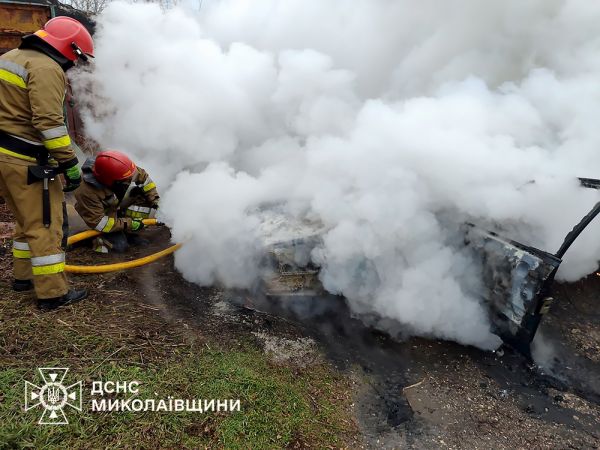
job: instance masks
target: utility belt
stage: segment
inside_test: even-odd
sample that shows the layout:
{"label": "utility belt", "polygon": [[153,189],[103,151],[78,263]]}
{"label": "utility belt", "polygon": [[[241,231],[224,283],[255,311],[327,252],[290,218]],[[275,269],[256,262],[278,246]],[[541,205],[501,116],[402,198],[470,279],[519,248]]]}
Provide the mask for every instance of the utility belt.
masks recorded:
{"label": "utility belt", "polygon": [[0,129],[0,153],[4,153],[19,158],[29,160],[35,160],[41,164],[47,164],[49,156],[47,149],[45,148],[43,144],[35,144],[27,142],[12,136]]}
{"label": "utility belt", "polygon": [[33,144],[14,137],[1,130],[0,131],[0,152],[14,157],[31,161],[37,161],[38,165],[34,165],[28,166],[27,185],[42,181],[42,218],[44,226],[47,228],[51,225],[51,210],[49,194],[49,179],[52,179],[59,175],[61,171],[58,167],[48,165],[49,154],[43,144]]}

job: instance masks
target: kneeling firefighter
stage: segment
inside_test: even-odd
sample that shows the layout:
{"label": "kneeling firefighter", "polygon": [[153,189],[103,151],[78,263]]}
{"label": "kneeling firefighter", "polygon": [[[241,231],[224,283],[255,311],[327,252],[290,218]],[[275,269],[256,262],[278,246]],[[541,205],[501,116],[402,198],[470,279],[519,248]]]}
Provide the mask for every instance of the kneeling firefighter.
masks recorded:
{"label": "kneeling firefighter", "polygon": [[[64,271],[67,228],[63,191],[71,191],[79,185],[81,178],[78,161],[65,126],[63,105],[67,84],[65,72],[77,62],[93,56],[93,39],[82,24],[71,18],[58,16],[48,21],[41,30],[24,37],[20,46],[0,56],[0,190],[16,220],[13,247],[14,277],[13,290],[24,291],[34,288],[40,309],[52,309],[84,299],[88,291],[69,289]],[[64,174],[67,184],[64,190],[59,174]]]}
{"label": "kneeling firefighter", "polygon": [[141,220],[154,217],[159,204],[159,196],[155,184],[143,168],[137,167],[129,157],[122,152],[109,150],[100,153],[94,158],[87,159],[82,168],[83,182],[75,192],[76,203],[75,209],[89,227],[104,233],[96,239],[93,244],[95,252],[106,253],[110,251],[123,252],[131,245],[137,245],[148,243],[135,234],[145,226]]}

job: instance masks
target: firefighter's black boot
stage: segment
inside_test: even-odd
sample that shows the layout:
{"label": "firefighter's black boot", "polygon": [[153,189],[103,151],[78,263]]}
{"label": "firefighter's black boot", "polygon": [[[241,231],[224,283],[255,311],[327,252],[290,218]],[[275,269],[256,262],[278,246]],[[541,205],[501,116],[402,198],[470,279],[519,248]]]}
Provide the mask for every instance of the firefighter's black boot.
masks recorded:
{"label": "firefighter's black boot", "polygon": [[[125,233],[121,231],[121,232],[110,233],[106,233],[98,237],[94,243],[95,247],[95,251],[102,253],[116,252],[117,253],[123,253],[127,251],[129,247],[128,241]],[[105,250],[99,250],[98,247],[104,247]]]}
{"label": "firefighter's black boot", "polygon": [[24,280],[14,279],[12,285],[12,289],[17,292],[24,292],[33,289],[33,284],[31,280]]}
{"label": "firefighter's black boot", "polygon": [[38,308],[43,311],[48,311],[53,310],[58,308],[76,303],[84,299],[88,296],[88,291],[85,289],[75,290],[77,289],[70,289],[66,294],[61,297],[46,299],[38,299]]}

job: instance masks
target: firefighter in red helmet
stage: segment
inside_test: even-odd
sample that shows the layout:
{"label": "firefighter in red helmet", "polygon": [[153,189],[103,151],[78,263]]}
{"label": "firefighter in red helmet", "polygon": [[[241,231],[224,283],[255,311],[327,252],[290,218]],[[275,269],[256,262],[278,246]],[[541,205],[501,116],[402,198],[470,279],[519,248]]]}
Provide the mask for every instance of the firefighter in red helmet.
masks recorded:
{"label": "firefighter in red helmet", "polygon": [[[16,220],[13,247],[14,277],[13,290],[24,291],[34,288],[40,309],[52,309],[81,300],[87,296],[86,290],[69,289],[67,279],[64,273],[65,261],[64,246],[66,242],[67,228],[63,191],[73,190],[79,185],[81,178],[78,161],[65,125],[63,105],[67,83],[65,72],[77,62],[93,57],[94,49],[91,35],[78,20],[67,17],[56,17],[47,22],[42,29],[24,37],[19,47],[0,56],[0,190]],[[60,174],[66,178],[66,187],[62,185]]]}
{"label": "firefighter in red helmet", "polygon": [[94,158],[88,159],[82,167],[83,181],[81,185],[75,192],[76,203],[75,209],[89,227],[104,233],[94,241],[94,250],[101,253],[112,251],[123,252],[131,245],[145,243],[136,233],[144,227],[143,219],[155,217],[159,201],[159,196],[155,184],[144,169],[135,165],[127,155],[118,151],[103,151]]}

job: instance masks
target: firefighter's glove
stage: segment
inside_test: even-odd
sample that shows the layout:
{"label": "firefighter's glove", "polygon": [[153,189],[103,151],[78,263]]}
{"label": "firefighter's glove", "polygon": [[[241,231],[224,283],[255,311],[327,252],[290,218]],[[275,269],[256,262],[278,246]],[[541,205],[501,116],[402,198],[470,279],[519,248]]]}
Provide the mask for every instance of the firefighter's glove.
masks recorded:
{"label": "firefighter's glove", "polygon": [[143,229],[144,228],[144,224],[141,219],[133,219],[131,223],[131,231],[139,231]]}
{"label": "firefighter's glove", "polygon": [[81,183],[81,172],[79,168],[75,164],[75,166],[69,168],[65,170],[64,174],[67,182],[66,186],[63,189],[64,192],[70,192],[76,189]]}

